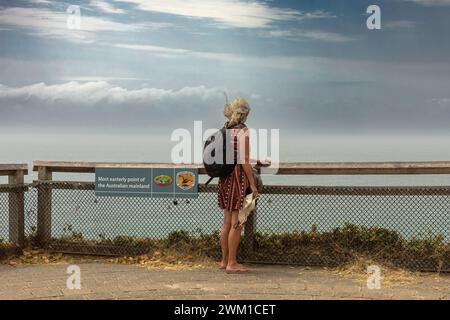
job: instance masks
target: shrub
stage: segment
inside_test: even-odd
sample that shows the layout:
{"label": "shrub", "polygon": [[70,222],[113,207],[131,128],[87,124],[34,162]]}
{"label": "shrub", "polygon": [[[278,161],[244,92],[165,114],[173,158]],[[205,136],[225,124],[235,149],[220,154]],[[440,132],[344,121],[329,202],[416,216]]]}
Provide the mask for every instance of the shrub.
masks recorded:
{"label": "shrub", "polygon": [[[450,270],[450,243],[445,241],[444,237],[437,235],[430,235],[420,238],[406,239],[397,232],[377,227],[369,227],[347,224],[342,227],[333,229],[328,231],[318,232],[317,227],[313,225],[310,231],[298,231],[276,234],[260,232],[256,232],[254,236],[254,252],[245,252],[242,245],[239,254],[240,259],[272,263],[284,263],[310,265],[337,266],[351,262],[361,256],[383,263],[387,263],[396,266],[417,269],[438,270],[442,269]],[[193,233],[183,230],[171,232],[166,238],[144,238],[125,236],[118,236],[110,239],[103,235],[99,235],[99,240],[89,240],[84,238],[82,234],[69,229],[67,234],[52,241],[52,248],[57,250],[104,254],[141,254],[167,250],[180,252],[190,256],[203,256],[215,258],[219,258],[221,254],[219,237],[219,231],[208,234],[198,231]]]}

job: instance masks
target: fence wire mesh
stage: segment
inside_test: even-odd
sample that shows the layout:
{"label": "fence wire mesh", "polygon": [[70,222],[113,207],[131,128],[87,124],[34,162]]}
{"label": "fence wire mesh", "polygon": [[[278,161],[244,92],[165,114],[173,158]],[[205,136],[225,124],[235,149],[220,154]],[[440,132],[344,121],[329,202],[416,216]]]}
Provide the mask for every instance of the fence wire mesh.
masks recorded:
{"label": "fence wire mesh", "polygon": [[0,185],[0,222],[0,245],[5,246],[10,246],[11,242],[9,238],[9,191],[12,189],[7,187],[9,186]]}
{"label": "fence wire mesh", "polygon": [[25,199],[25,193],[28,189],[28,187],[24,185],[0,185],[0,257],[6,256],[13,253],[16,253],[24,243],[24,221]]}
{"label": "fence wire mesh", "polygon": [[[244,261],[309,265],[334,266],[349,262],[356,254],[419,270],[450,271],[450,187],[320,187],[266,186],[259,200],[256,215],[247,224],[239,251],[239,258]],[[39,240],[53,250],[74,253],[117,255],[131,255],[148,253],[162,243],[167,246],[178,246],[188,244],[195,249],[215,258],[220,258],[219,230],[223,219],[223,213],[217,206],[216,186],[200,187],[199,197],[195,199],[176,199],[95,197],[94,183],[56,182],[37,182],[29,191],[26,215],[26,232],[29,239]],[[0,197],[3,217],[4,199]]]}

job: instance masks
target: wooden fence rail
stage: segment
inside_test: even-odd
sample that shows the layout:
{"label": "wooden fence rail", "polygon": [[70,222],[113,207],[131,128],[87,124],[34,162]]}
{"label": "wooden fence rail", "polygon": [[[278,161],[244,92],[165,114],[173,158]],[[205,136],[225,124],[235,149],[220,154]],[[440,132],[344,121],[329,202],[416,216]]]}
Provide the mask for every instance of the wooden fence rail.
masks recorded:
{"label": "wooden fence rail", "polygon": [[[430,161],[426,162],[311,162],[289,163],[280,163],[276,174],[279,175],[366,175],[378,174],[376,175],[397,174],[450,174],[450,161]],[[169,167],[198,168],[200,174],[206,174],[203,165],[199,164],[184,164],[176,165],[168,163],[131,163],[109,162],[69,162],[47,161],[33,161],[33,171],[49,173],[55,172],[78,173],[94,173],[96,168],[165,168]]]}

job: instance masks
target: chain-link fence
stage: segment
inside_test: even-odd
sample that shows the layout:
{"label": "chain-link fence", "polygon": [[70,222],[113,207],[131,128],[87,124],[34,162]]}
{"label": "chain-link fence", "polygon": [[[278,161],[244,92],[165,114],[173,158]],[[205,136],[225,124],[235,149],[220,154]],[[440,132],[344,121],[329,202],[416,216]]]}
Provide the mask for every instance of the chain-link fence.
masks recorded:
{"label": "chain-link fence", "polygon": [[[256,215],[247,223],[239,253],[240,259],[249,262],[334,266],[349,262],[356,256],[364,256],[381,261],[386,261],[398,266],[422,270],[435,270],[450,271],[450,187],[320,187],[266,186],[258,204]],[[94,183],[57,182],[43,181],[34,184],[28,193],[25,215],[27,237],[56,251],[87,254],[130,255],[148,253],[163,245],[168,247],[188,245],[193,249],[216,258],[220,257],[219,231],[223,218],[223,213],[217,206],[216,186],[200,187],[199,198],[193,199],[95,197]],[[2,209],[4,199],[0,198]]]}
{"label": "chain-link fence", "polygon": [[25,185],[0,185],[0,258],[20,251],[20,247],[24,244],[25,237],[24,232],[24,221],[25,199],[25,194],[29,188]]}

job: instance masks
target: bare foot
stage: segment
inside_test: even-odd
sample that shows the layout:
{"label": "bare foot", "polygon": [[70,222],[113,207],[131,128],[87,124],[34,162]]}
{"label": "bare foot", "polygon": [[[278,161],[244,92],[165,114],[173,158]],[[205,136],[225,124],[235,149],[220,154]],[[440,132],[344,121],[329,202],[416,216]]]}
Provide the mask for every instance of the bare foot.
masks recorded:
{"label": "bare foot", "polygon": [[229,273],[246,273],[251,271],[250,269],[241,264],[236,264],[238,263],[231,265],[227,265],[226,268],[226,272]]}
{"label": "bare foot", "polygon": [[227,265],[227,261],[222,261],[220,267],[220,269],[226,269]]}

